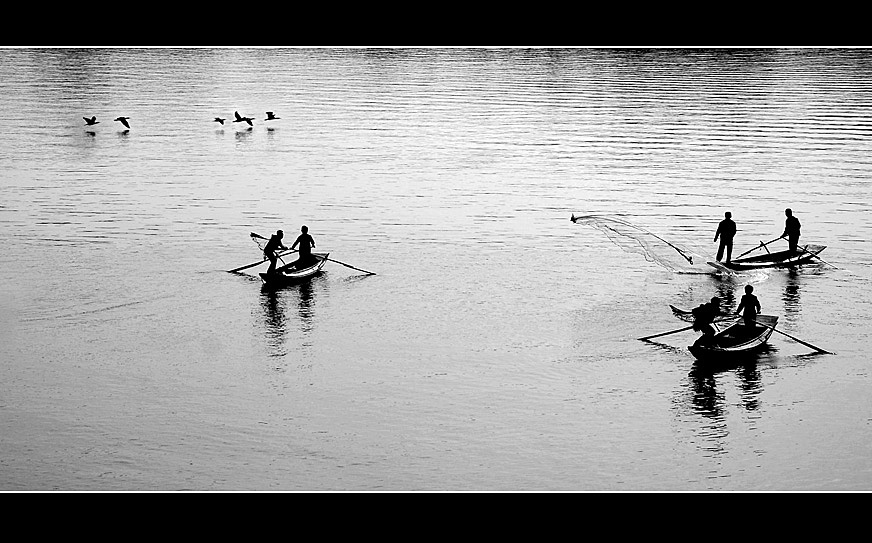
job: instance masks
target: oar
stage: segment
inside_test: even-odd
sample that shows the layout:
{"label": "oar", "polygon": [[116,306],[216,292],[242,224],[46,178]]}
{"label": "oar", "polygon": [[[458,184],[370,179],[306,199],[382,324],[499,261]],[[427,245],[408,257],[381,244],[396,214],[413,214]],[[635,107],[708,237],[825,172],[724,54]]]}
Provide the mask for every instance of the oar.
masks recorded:
{"label": "oar", "polygon": [[326,258],[326,260],[334,262],[355,270],[363,272],[370,275],[376,275],[376,273],[361,269],[339,261],[330,258]]}
{"label": "oar", "polygon": [[812,257],[815,258],[823,263],[832,267],[833,268],[837,269],[841,269],[836,266],[831,264],[810,251],[807,250],[807,245],[801,249],[802,252],[807,253]]}
{"label": "oar", "polygon": [[743,253],[737,257],[735,258],[740,258],[752,252],[761,248],[763,248],[772,243],[782,238],[779,237],[772,240],[766,243],[760,242],[762,243],[758,246],[753,248]]}
{"label": "oar", "polygon": [[693,328],[693,325],[667,332],[661,333],[640,338],[637,339],[644,341],[655,338],[680,332],[688,330]]}
{"label": "oar", "polygon": [[786,333],[779,330],[772,326],[760,322],[758,321],[754,321],[758,324],[781,334],[822,354],[836,354],[831,352],[830,352],[803,341]]}
{"label": "oar", "polygon": [[[334,262],[355,270],[360,271],[366,273],[370,275],[376,275],[375,272],[372,272],[355,267],[350,265],[330,258],[326,258],[326,260]],[[251,232],[250,235],[252,237],[257,237],[261,239],[268,239],[253,232]],[[285,252],[281,254],[286,254]],[[250,265],[246,267],[251,267]]]}
{"label": "oar", "polygon": [[[256,266],[263,263],[267,261],[265,257],[263,260],[247,265],[236,268],[232,270],[228,270],[228,272],[233,273],[246,269]],[[280,258],[283,255],[289,254],[287,253],[298,252],[295,250],[289,250],[276,255]]]}

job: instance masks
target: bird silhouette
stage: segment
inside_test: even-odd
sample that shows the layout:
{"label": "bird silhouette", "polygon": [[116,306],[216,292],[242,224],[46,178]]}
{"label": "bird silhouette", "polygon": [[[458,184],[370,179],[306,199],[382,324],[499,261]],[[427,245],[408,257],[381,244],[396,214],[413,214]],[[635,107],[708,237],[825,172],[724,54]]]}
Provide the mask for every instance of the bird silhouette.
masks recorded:
{"label": "bird silhouette", "polygon": [[235,120],[232,122],[247,122],[250,126],[254,126],[252,122],[253,118],[240,116],[238,112],[235,112]]}
{"label": "bird silhouette", "polygon": [[125,127],[129,129],[131,127],[130,126],[127,121],[130,117],[119,116],[113,120],[121,122]]}
{"label": "bird silhouette", "polygon": [[91,118],[83,117],[85,121],[87,126],[92,126],[99,123],[100,122],[96,120],[96,116],[92,116]]}
{"label": "bird silhouette", "polygon": [[275,112],[268,111],[266,112],[267,118],[264,120],[276,120],[281,118],[275,116],[274,113]]}
{"label": "bird silhouette", "polygon": [[216,117],[214,118],[214,122],[217,122],[223,125],[225,120],[224,118]]}

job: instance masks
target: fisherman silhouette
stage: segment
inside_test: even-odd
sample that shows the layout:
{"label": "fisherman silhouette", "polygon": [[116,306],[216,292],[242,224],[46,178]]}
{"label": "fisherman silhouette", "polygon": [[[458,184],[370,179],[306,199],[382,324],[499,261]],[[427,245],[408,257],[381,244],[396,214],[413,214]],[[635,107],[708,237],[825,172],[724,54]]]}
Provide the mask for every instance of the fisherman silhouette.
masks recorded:
{"label": "fisherman silhouette", "polygon": [[800,230],[801,226],[799,221],[793,214],[791,208],[786,208],[785,213],[786,217],[784,233],[779,237],[783,238],[788,237],[789,249],[792,252],[796,252],[800,235]]}
{"label": "fisherman silhouette", "polygon": [[734,236],[736,232],[736,226],[734,222],[731,218],[731,212],[725,212],[725,218],[719,224],[713,241],[717,241],[720,236],[720,243],[716,259],[720,262],[726,248],[726,262],[730,263]]}
{"label": "fisherman silhouette", "polygon": [[276,266],[278,257],[275,252],[277,250],[287,250],[288,248],[283,245],[281,241],[283,237],[283,230],[277,230],[276,234],[272,235],[263,250],[264,256],[270,260],[270,265],[267,271],[268,274],[273,274],[276,270]]}
{"label": "fisherman silhouette", "polygon": [[301,269],[309,266],[312,262],[313,258],[310,250],[315,247],[315,242],[311,235],[308,234],[308,227],[304,225],[301,228],[301,233],[292,245],[292,250],[299,245],[299,259],[285,267]]}
{"label": "fisherman silhouette", "polygon": [[702,332],[702,335],[695,341],[694,346],[702,345],[711,343],[716,331],[712,324],[714,320],[718,315],[720,311],[720,299],[714,296],[709,303],[702,304],[691,311],[695,318],[693,325],[693,330]]}
{"label": "fisherman silhouette", "polygon": [[757,297],[752,294],[753,288],[750,284],[745,287],[745,293],[741,298],[739,306],[737,307],[736,314],[743,314],[745,325],[752,328],[756,326],[756,316],[761,312],[761,306]]}

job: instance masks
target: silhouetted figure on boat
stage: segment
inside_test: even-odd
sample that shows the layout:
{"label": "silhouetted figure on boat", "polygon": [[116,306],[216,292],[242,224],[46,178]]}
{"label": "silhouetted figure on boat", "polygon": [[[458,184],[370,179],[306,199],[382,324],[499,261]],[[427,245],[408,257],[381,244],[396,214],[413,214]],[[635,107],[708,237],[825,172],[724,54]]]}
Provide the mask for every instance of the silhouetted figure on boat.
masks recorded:
{"label": "silhouetted figure on boat", "polygon": [[789,249],[792,252],[796,252],[800,235],[800,230],[801,226],[799,221],[793,214],[791,208],[786,208],[785,213],[787,218],[785,222],[785,228],[784,233],[779,237],[788,239]]}
{"label": "silhouetted figure on boat", "polygon": [[736,310],[736,314],[743,314],[745,325],[752,328],[756,326],[756,316],[761,312],[761,306],[757,297],[752,294],[753,288],[750,284],[745,287],[745,293],[741,298],[739,305]]}
{"label": "silhouetted figure on boat", "polygon": [[125,127],[129,129],[131,127],[130,126],[127,120],[131,117],[128,117],[120,116],[116,118],[113,120],[121,122]]}
{"label": "silhouetted figure on boat", "polygon": [[282,244],[283,234],[283,230],[278,230],[276,234],[272,235],[263,250],[265,257],[270,260],[270,265],[267,271],[268,275],[275,273],[277,261],[278,257],[276,253],[277,250],[285,250],[289,249]]}
{"label": "silhouetted figure on boat", "polygon": [[96,116],[92,116],[91,118],[83,117],[85,121],[87,126],[92,126],[99,123],[100,122],[96,120]]}
{"label": "silhouetted figure on boat", "polygon": [[216,117],[214,118],[214,122],[218,122],[219,123],[223,126],[225,120],[224,118]]}
{"label": "silhouetted figure on boat", "polygon": [[716,331],[712,324],[715,319],[720,313],[720,299],[714,296],[709,303],[702,304],[691,311],[694,316],[693,330],[702,332],[702,335],[695,341],[694,345],[702,345],[711,343]]}
{"label": "silhouetted figure on boat", "polygon": [[308,227],[304,225],[301,228],[301,233],[292,245],[292,250],[299,246],[299,259],[285,267],[292,268],[303,269],[313,264],[315,259],[312,256],[311,249],[315,247],[315,242],[311,235],[308,234]]}
{"label": "silhouetted figure on boat", "polygon": [[281,118],[275,116],[274,113],[275,112],[268,111],[267,113],[266,111],[267,119],[266,117],[265,121],[273,120],[277,120]]}
{"label": "silhouetted figure on boat", "polygon": [[240,116],[238,112],[239,111],[235,112],[235,118],[233,122],[245,122],[251,126],[253,126],[253,118]]}
{"label": "silhouetted figure on boat", "polygon": [[714,239],[715,243],[720,237],[720,243],[716,258],[720,263],[726,248],[726,262],[730,262],[734,237],[736,232],[736,224],[731,218],[731,212],[725,212],[725,218],[719,224]]}

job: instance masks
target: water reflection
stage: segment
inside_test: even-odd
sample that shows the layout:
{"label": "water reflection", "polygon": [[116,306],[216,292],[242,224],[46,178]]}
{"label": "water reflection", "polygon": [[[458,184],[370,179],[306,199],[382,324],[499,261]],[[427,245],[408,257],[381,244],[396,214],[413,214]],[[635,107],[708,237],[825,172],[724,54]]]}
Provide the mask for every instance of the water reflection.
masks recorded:
{"label": "water reflection", "polygon": [[[724,441],[729,435],[727,418],[729,413],[729,407],[736,406],[749,413],[758,411],[760,407],[760,398],[763,388],[759,363],[768,357],[772,347],[768,347],[763,352],[748,357],[737,364],[712,365],[696,362],[688,375],[680,403],[689,408],[691,413],[702,417],[704,421],[699,434],[705,441],[703,449],[724,452]],[[727,399],[734,393],[738,394],[738,403]]]}
{"label": "water reflection", "polygon": [[738,390],[742,407],[749,412],[759,409],[759,396],[762,391],[761,376],[758,366],[759,355],[747,359],[738,365],[720,367],[703,367],[698,362],[688,376],[688,386],[691,393],[691,403],[695,412],[708,418],[723,418],[726,403],[724,399],[724,393],[718,391],[718,385],[729,376],[734,376],[738,378]]}
{"label": "water reflection", "polygon": [[697,412],[705,416],[715,416],[720,415],[724,406],[722,402],[716,401],[723,395],[717,393],[716,384],[732,376],[738,377],[738,392],[740,396],[742,406],[749,411],[755,410],[759,407],[758,396],[762,392],[761,375],[758,365],[770,357],[775,348],[767,344],[759,353],[747,355],[742,360],[731,362],[725,362],[719,365],[715,363],[701,363],[697,360],[688,375],[688,385],[692,393],[692,404]]}
{"label": "water reflection", "polygon": [[801,309],[800,294],[800,272],[794,269],[790,269],[787,273],[785,283],[784,291],[782,297],[786,320],[791,321],[798,317]]}
{"label": "water reflection", "polygon": [[242,142],[248,139],[251,135],[253,131],[252,127],[242,130],[237,130],[235,133],[235,137],[238,142]]}
{"label": "water reflection", "polygon": [[280,300],[280,295],[279,291],[268,289],[263,289],[261,295],[261,305],[264,311],[266,330],[266,342],[270,350],[271,356],[284,356],[286,353],[285,345],[287,336],[286,321],[283,305],[283,300]]}
{"label": "water reflection", "polygon": [[313,300],[312,294],[313,289],[311,280],[300,284],[297,290],[299,296],[298,301],[298,313],[302,332],[307,335],[312,332]]}
{"label": "water reflection", "polygon": [[[305,282],[280,289],[262,288],[261,295],[261,306],[264,312],[265,338],[272,356],[284,356],[287,352],[287,344],[290,326],[296,321],[299,325],[299,329],[303,336],[302,346],[309,346],[308,339],[314,328],[315,284],[320,279],[317,277]],[[287,313],[289,308],[296,308],[297,319],[288,318]]]}

